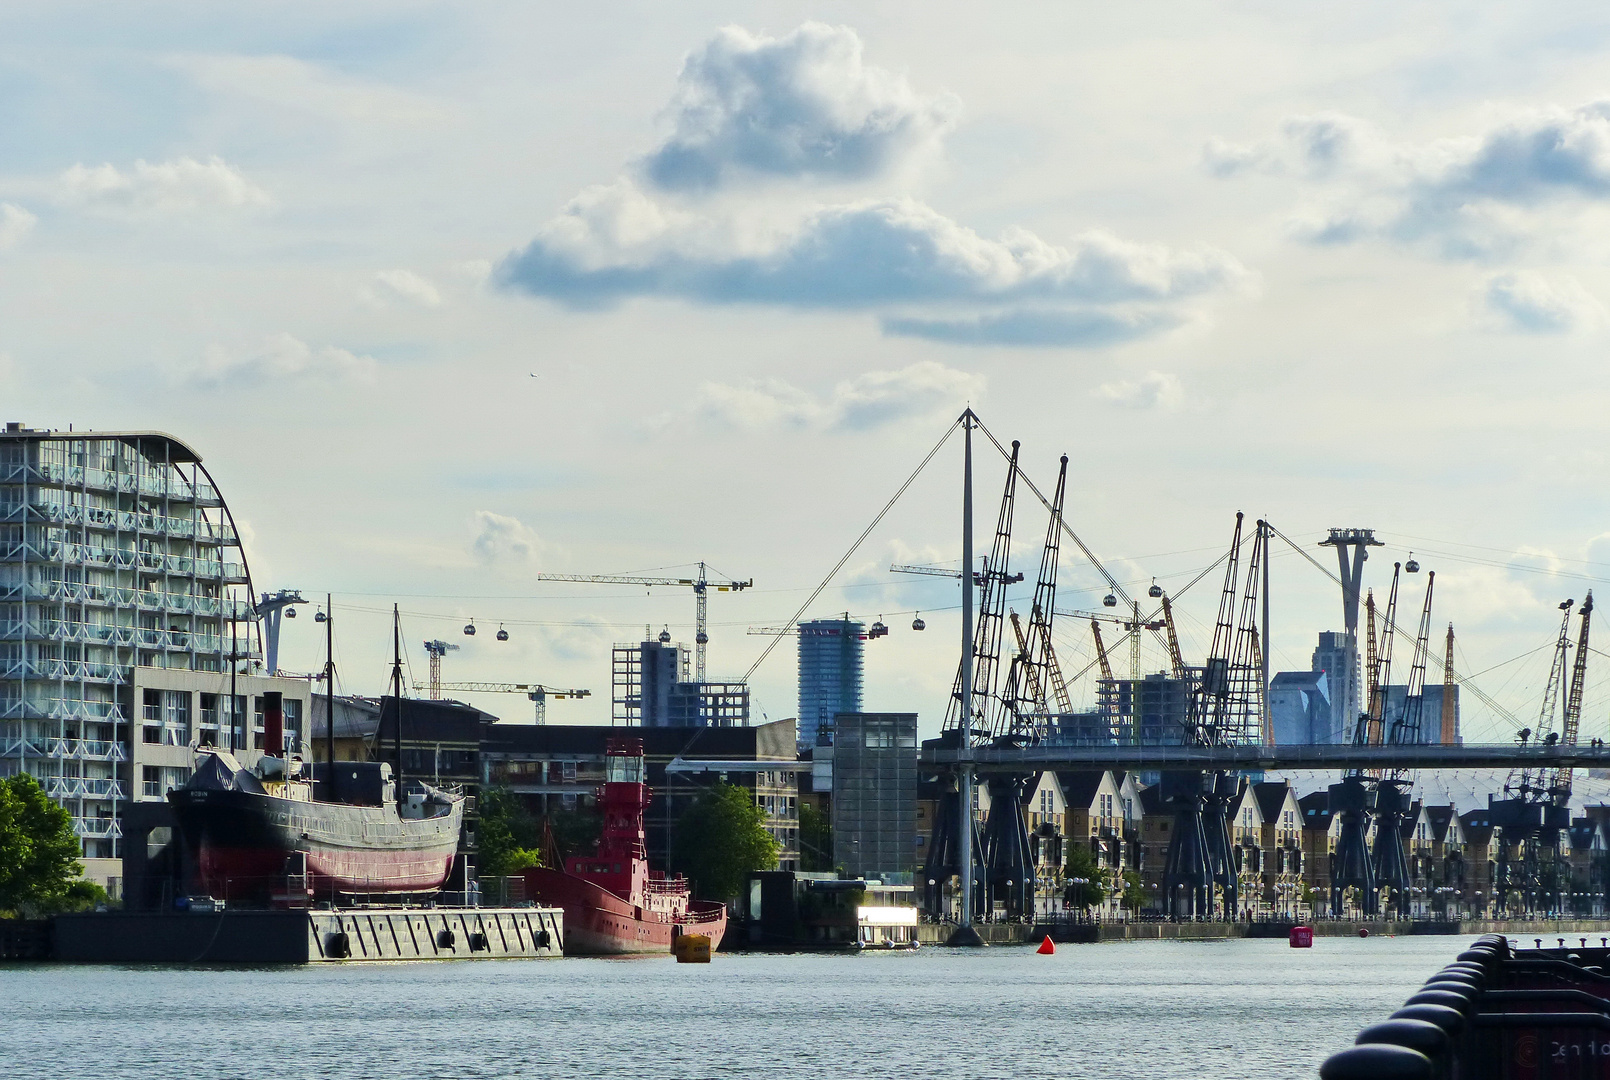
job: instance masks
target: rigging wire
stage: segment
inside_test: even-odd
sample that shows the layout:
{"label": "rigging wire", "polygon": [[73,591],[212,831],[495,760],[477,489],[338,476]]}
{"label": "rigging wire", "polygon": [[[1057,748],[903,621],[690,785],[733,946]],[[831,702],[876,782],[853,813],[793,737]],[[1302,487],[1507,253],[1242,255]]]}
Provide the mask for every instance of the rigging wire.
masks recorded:
{"label": "rigging wire", "polygon": [[966,418],[973,415],[970,409],[949,426],[933,447],[818,585],[790,619],[780,634],[776,634],[745,674],[741,681],[747,683],[787,634],[795,625],[867,538],[914,482]]}

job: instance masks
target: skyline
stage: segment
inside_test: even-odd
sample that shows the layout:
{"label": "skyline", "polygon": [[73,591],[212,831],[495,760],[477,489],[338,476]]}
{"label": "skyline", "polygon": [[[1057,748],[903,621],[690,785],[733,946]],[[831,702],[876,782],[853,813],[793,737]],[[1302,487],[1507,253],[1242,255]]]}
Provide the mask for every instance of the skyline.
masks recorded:
{"label": "skyline", "polygon": [[[1477,682],[1523,719],[1534,714],[1562,599],[1578,600],[1610,563],[1610,536],[1590,494],[1602,483],[1606,265],[1596,237],[1610,190],[1610,94],[1597,70],[1610,18],[1590,7],[1363,7],[1323,19],[1270,8],[1171,4],[1166,27],[1146,11],[1006,9],[986,23],[962,9],[817,5],[623,7],[614,19],[491,7],[295,5],[252,15],[207,14],[182,3],[109,13],[39,5],[1,15],[0,78],[12,107],[0,122],[0,402],[30,426],[165,429],[198,449],[238,513],[259,588],[336,593],[341,671],[351,690],[383,685],[393,598],[422,671],[420,641],[477,621],[475,647],[447,658],[448,677],[588,687],[593,699],[552,705],[550,723],[607,719],[608,646],[647,624],[691,641],[691,596],[537,583],[536,572],[632,572],[704,562],[757,586],[710,600],[712,676],[740,675],[766,643],[743,630],[785,620],[965,405],[973,404],[1001,440],[1022,439],[1026,471],[1044,490],[1069,452],[1068,522],[1137,595],[1155,575],[1171,592],[1224,549],[1236,509],[1313,544],[1332,526],[1372,526],[1385,541],[1368,567],[1374,587],[1409,550],[1439,577],[1432,646],[1451,620],[1472,673],[1532,653]],[[889,576],[889,562],[954,563],[959,553],[959,449],[950,445],[807,616],[885,617],[895,632],[867,648],[866,707],[915,710],[936,731],[957,661],[954,586]],[[1277,560],[1272,670],[1304,670],[1317,632],[1341,628],[1335,587],[1285,554]],[[792,661],[775,656],[755,676],[756,719],[794,715]],[[1204,652],[1218,586],[1212,575],[1181,608],[1187,657]],[[1062,604],[1098,608],[1095,577],[1065,548]],[[979,455],[977,531],[990,530],[1004,468]],[[286,667],[312,671],[322,659],[309,622],[285,635]],[[1590,669],[1583,738],[1604,735],[1610,688]],[[1035,562],[1044,520],[1020,497],[1018,567]],[[1076,624],[1057,638],[1072,669]],[[478,702],[513,719],[524,702]]]}

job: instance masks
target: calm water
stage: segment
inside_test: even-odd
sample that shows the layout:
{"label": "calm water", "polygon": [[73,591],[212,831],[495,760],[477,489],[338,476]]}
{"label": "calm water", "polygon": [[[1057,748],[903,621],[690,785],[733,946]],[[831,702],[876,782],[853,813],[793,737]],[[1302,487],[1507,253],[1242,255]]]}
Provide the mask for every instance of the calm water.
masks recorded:
{"label": "calm water", "polygon": [[666,958],[445,963],[248,970],[64,967],[0,968],[0,1069],[6,1077],[338,1078],[526,1078],[547,1077],[1078,1078],[1312,1077],[1325,1055],[1347,1045],[1360,1027],[1384,1016],[1474,939],[1445,937],[1318,939],[1313,950],[1290,950],[1283,941],[1157,942],[1064,946],[1051,958],[1020,948],[857,956],[719,955],[710,966],[678,965]]}

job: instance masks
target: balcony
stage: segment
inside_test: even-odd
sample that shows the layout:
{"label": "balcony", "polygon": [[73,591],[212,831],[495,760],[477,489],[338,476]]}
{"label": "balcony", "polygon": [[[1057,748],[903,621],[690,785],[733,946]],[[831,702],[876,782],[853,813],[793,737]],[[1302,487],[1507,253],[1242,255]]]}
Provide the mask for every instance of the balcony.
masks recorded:
{"label": "balcony", "polygon": [[124,798],[121,782],[112,778],[90,778],[59,776],[48,777],[45,785],[47,794],[53,799],[59,800],[88,798],[92,799],[119,800]]}
{"label": "balcony", "polygon": [[73,820],[73,832],[82,839],[120,839],[122,834],[119,822],[113,818],[75,818]]}
{"label": "balcony", "polygon": [[99,741],[64,739],[50,739],[45,741],[45,756],[68,760],[119,762],[126,760],[127,756],[121,744],[113,741]]}

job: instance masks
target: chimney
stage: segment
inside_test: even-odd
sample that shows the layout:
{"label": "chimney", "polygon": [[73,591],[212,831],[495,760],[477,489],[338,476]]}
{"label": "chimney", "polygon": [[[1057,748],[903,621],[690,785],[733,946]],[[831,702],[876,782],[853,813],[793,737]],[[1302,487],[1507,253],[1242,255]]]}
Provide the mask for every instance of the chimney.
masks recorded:
{"label": "chimney", "polygon": [[285,749],[283,722],[283,693],[276,691],[266,691],[263,698],[264,720],[264,752],[275,757],[284,757]]}
{"label": "chimney", "polygon": [[6,423],[5,431],[9,434],[18,433],[24,430],[22,422],[11,421]]}

